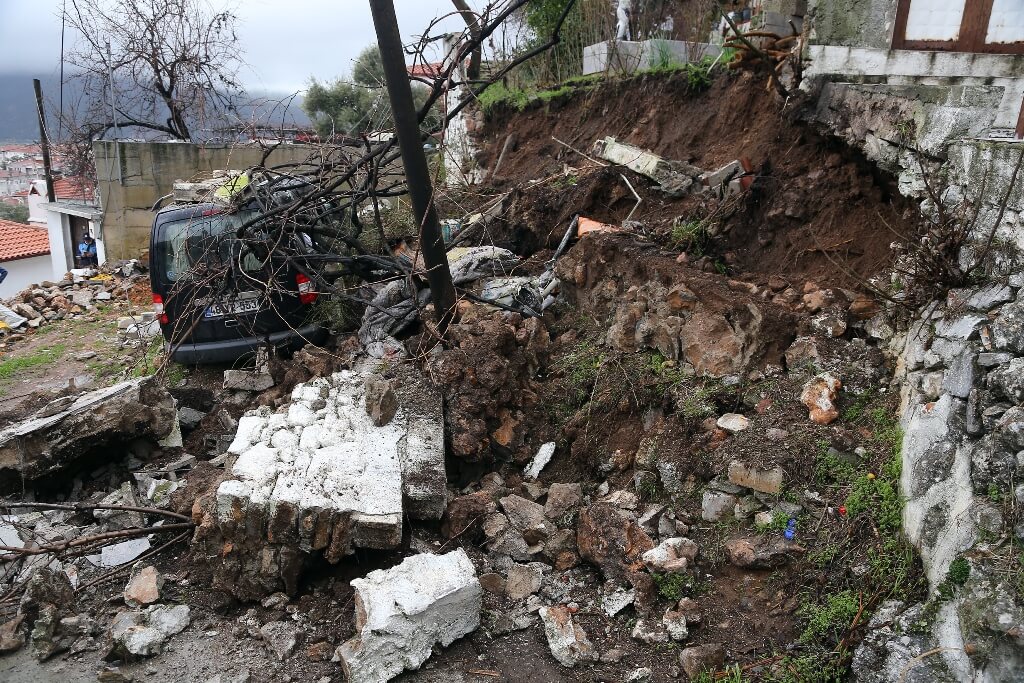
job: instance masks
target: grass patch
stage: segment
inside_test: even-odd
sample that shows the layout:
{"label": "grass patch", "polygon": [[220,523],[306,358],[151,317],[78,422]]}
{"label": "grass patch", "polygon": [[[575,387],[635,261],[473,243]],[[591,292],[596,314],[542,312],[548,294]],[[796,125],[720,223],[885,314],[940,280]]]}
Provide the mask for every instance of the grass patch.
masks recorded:
{"label": "grass patch", "polygon": [[6,359],[0,363],[0,380],[10,379],[24,372],[35,368],[53,363],[64,355],[66,348],[66,344],[56,344],[49,347],[43,348],[30,354]]}
{"label": "grass patch", "polygon": [[650,68],[635,72],[637,76],[654,76],[681,77],[685,82],[687,90],[691,92],[699,92],[707,89],[711,84],[713,80],[709,72],[713,59],[705,58],[699,62],[691,63],[678,62],[671,54],[660,54],[655,56],[654,62]]}
{"label": "grass patch", "polygon": [[675,602],[687,596],[698,595],[707,590],[707,585],[690,574],[678,573],[653,573],[652,577],[658,590],[659,595],[664,599]]}
{"label": "grass patch", "polygon": [[819,446],[819,453],[815,469],[815,482],[822,485],[850,483],[856,476],[857,472],[853,464],[846,459],[837,454],[827,441],[820,441]]}
{"label": "grass patch", "polygon": [[756,529],[759,533],[784,532],[787,527],[790,516],[783,511],[776,511],[773,515],[771,521],[765,525],[757,526]]}
{"label": "grass patch", "polygon": [[806,626],[799,638],[800,642],[808,645],[818,643],[826,644],[841,638],[850,627],[860,608],[859,596],[853,590],[845,590],[837,593],[826,595],[821,603],[808,599],[799,608],[798,615],[806,620]]}
{"label": "grass patch", "polygon": [[[808,550],[807,559],[815,576],[824,578],[824,584],[802,595],[797,614],[803,628],[798,641],[804,646],[798,657],[789,653],[766,680],[784,683],[799,681],[829,682],[847,680],[850,657],[861,631],[849,632],[855,618],[859,626],[865,624],[879,604],[890,598],[911,601],[925,597],[925,582],[916,550],[903,539],[901,527],[904,501],[900,493],[902,431],[893,411],[895,398],[867,391],[853,399],[845,408],[841,417],[862,435],[856,456],[842,453],[825,440],[818,442],[813,480],[820,487],[828,490],[832,508],[845,507],[845,515],[835,514],[841,525],[831,528],[827,517],[817,544]],[[854,579],[847,572],[847,566],[860,567]]]}
{"label": "grass patch", "polygon": [[569,385],[570,393],[570,399],[578,406],[585,404],[589,400],[600,371],[606,360],[603,352],[594,344],[588,341],[582,341],[552,365],[552,369],[563,374]]}

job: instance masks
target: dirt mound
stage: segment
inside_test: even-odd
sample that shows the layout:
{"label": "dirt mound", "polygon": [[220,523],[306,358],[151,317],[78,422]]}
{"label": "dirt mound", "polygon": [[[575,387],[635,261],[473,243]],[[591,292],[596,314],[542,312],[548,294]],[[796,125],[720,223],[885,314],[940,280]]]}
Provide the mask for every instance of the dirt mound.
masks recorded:
{"label": "dirt mound", "polygon": [[[799,119],[798,105],[782,106],[750,73],[720,75],[706,91],[694,94],[683,77],[643,76],[584,89],[519,112],[504,110],[491,113],[482,133],[481,166],[492,168],[508,135],[514,134],[518,145],[505,156],[496,186],[514,187],[504,230],[496,228],[496,239],[516,245],[519,254],[558,241],[573,212],[617,224],[625,219],[637,202],[615,166],[593,170],[595,164],[585,159],[597,139],[612,136],[669,158],[712,170],[738,158],[747,158],[758,176],[742,204],[716,216],[725,262],[736,272],[748,272],[754,277],[785,271],[794,280],[812,279],[824,285],[854,288],[890,263],[890,242],[915,232],[905,213],[910,204],[895,191],[895,182],[836,140],[823,138]],[[625,175],[643,200],[632,218],[665,240],[670,237],[674,219],[698,220],[714,209],[689,198],[671,199],[653,190],[651,182],[627,171]],[[559,173],[531,186],[526,183]]]}

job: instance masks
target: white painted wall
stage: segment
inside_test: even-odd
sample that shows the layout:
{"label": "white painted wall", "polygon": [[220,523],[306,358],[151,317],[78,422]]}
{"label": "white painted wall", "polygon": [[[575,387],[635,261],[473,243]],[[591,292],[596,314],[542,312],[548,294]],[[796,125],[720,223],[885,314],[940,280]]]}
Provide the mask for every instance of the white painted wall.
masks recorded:
{"label": "white painted wall", "polygon": [[1017,0],[994,0],[991,17],[985,42],[992,43],[1008,43],[1024,41],[1024,4]]}
{"label": "white painted wall", "polygon": [[[77,245],[70,242],[70,222],[68,214],[50,207],[55,206],[48,204],[41,209],[45,216],[51,252],[49,258],[51,262],[52,275],[51,279],[59,280],[74,267],[74,255]],[[105,246],[103,238],[101,218],[94,218],[89,220],[89,231],[96,241],[98,264],[102,265],[106,261]]]}
{"label": "white painted wall", "polygon": [[936,41],[957,40],[967,0],[912,0],[907,20],[906,35],[906,40],[931,40]]}
{"label": "white painted wall", "polygon": [[29,208],[29,222],[41,225],[47,223],[46,212],[42,207],[41,204],[47,201],[45,185],[45,181],[33,181],[33,186],[38,189],[41,182],[43,184],[39,194],[29,194],[27,203]]}
{"label": "white painted wall", "polygon": [[73,245],[69,244],[69,223],[67,215],[53,210],[45,210],[50,248],[51,271],[57,279],[61,279],[74,266],[73,255]]}
{"label": "white painted wall", "polygon": [[50,255],[44,255],[11,261],[0,262],[0,266],[8,271],[8,276],[0,286],[0,299],[5,299],[21,291],[31,284],[53,279]]}

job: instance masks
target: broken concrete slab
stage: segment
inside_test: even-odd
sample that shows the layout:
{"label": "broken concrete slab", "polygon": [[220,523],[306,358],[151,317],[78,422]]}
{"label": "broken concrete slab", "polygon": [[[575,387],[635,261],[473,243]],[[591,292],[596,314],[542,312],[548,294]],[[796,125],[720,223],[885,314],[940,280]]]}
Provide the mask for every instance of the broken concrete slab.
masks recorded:
{"label": "broken concrete slab", "polygon": [[704,170],[683,162],[667,160],[649,151],[617,140],[613,137],[606,137],[595,142],[593,152],[595,156],[604,160],[624,166],[660,184],[660,189],[671,197],[679,197],[694,189],[699,190],[704,188],[698,181]]}
{"label": "broken concrete slab", "polygon": [[371,571],[365,578],[353,580],[351,584],[355,591],[356,613],[356,636],[339,647],[334,659],[341,662],[349,683],[383,683],[410,669],[417,669],[428,659],[435,644],[445,647],[479,627],[482,598],[482,590],[472,563],[463,549],[442,555],[423,554],[410,557],[391,569]]}
{"label": "broken concrete slab", "polygon": [[158,441],[172,433],[177,423],[174,399],[152,375],[131,380],[98,390],[56,401],[29,418],[0,430],[0,475],[13,475],[20,478],[35,479],[58,472],[84,456],[115,440],[124,441],[144,436]]}
{"label": "broken concrete slab", "polygon": [[420,519],[439,519],[444,510],[445,488],[442,400],[426,381],[408,381],[416,396],[406,396],[406,388],[399,392],[401,404],[392,420],[379,428],[365,409],[365,391],[372,364],[367,363],[355,370],[347,370],[295,386],[289,406],[276,414],[265,406],[242,417],[228,453],[238,456],[205,509],[210,518],[196,538],[211,557],[220,555],[215,571],[215,584],[242,599],[258,599],[279,589],[294,595],[299,574],[313,554],[321,554],[333,564],[356,548],[393,549],[401,543],[403,514]]}

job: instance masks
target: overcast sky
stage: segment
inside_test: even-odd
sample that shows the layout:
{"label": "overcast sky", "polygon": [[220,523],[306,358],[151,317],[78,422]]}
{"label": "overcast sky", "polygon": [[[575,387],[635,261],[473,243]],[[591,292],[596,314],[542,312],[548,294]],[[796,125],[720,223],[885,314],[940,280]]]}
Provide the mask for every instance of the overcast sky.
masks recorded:
{"label": "overcast sky", "polygon": [[[209,0],[214,8],[233,5],[239,18],[238,31],[242,57],[250,65],[242,74],[242,79],[250,89],[285,93],[303,89],[311,76],[321,80],[331,80],[350,71],[352,62],[362,49],[376,40],[368,3],[364,0],[247,0],[231,3],[220,0]],[[67,0],[0,0],[0,73],[52,76],[58,73],[61,53],[61,7]],[[394,0],[403,40],[408,42],[425,28],[434,17],[449,14],[453,5],[447,0]],[[460,30],[464,26],[458,16],[445,19],[444,30]],[[69,30],[65,42],[74,40]]]}

